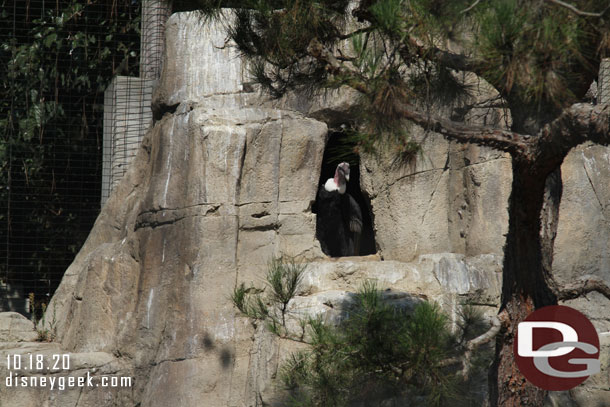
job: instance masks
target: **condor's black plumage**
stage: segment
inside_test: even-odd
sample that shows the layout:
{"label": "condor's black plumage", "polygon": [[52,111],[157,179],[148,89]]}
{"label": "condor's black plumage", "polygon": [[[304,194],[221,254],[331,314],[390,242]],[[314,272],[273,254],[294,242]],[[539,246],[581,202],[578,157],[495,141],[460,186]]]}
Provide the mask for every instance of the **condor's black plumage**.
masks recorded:
{"label": "condor's black plumage", "polygon": [[344,162],[337,166],[334,178],[329,178],[319,191],[317,198],[317,236],[324,253],[333,257],[359,255],[360,243],[360,238],[362,231],[362,212],[357,202],[347,191],[347,183],[349,179],[350,169],[348,163]]}

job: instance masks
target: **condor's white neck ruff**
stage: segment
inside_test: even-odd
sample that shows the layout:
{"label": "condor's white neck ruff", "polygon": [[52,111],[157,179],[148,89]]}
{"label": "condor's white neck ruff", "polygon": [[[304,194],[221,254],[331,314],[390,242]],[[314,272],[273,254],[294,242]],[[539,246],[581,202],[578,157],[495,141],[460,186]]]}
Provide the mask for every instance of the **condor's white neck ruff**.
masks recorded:
{"label": "condor's white neck ruff", "polygon": [[340,194],[344,194],[346,191],[346,183],[344,182],[339,182],[339,185],[333,178],[329,178],[326,182],[324,186],[325,190],[328,192],[338,191]]}

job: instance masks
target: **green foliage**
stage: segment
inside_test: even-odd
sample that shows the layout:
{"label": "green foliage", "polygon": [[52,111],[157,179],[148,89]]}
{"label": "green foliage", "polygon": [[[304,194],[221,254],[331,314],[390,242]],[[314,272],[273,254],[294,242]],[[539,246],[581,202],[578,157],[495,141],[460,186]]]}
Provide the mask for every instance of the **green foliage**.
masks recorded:
{"label": "green foliage", "polygon": [[477,335],[486,328],[483,323],[484,319],[482,312],[478,309],[469,304],[465,304],[458,311],[459,316],[458,323],[460,329],[461,335],[458,342],[463,343],[477,336]]}
{"label": "green foliage", "polygon": [[[37,334],[36,342],[50,342],[54,341],[57,335],[57,317],[55,304],[53,308],[51,319],[47,319],[48,310],[46,302],[42,302],[38,308],[36,305],[36,299],[34,293],[30,293],[28,297],[30,305],[31,319],[35,327]],[[40,312],[42,316],[39,320],[36,313]]]}
{"label": "green foliage", "polygon": [[[89,191],[100,191],[103,91],[115,74],[138,74],[139,30],[139,3],[128,0],[59,1],[40,8],[36,3],[2,0],[0,20],[0,87],[4,96],[0,101],[0,196],[3,208],[0,218],[0,240],[10,243],[3,245],[1,257],[8,259],[0,264],[0,277],[38,282],[45,281],[37,295],[52,293],[63,272],[84,241],[97,214],[100,194]],[[33,235],[42,244],[33,251]],[[26,287],[27,292],[36,288]],[[73,198],[80,193],[81,199]]]}
{"label": "green foliage", "polygon": [[236,308],[242,313],[248,315],[247,300],[247,290],[244,283],[239,284],[241,285],[235,287],[233,292],[230,297],[231,301]]}
{"label": "green foliage", "polygon": [[356,296],[353,308],[343,323],[336,327],[327,326],[319,319],[308,320],[308,331],[311,348],[291,355],[282,367],[280,377],[284,386],[290,391],[290,404],[297,406],[344,406],[355,401],[364,402],[368,405],[376,405],[385,400],[393,399],[408,403],[425,400],[425,405],[433,406],[453,404],[459,393],[458,386],[459,381],[454,369],[448,367],[446,361],[461,349],[456,344],[456,337],[450,332],[447,318],[436,305],[425,302],[418,304],[412,313],[388,304],[374,282],[366,282]]}
{"label": "green foliage", "polygon": [[[251,0],[220,2],[204,1],[208,13],[216,7],[240,4],[234,23],[230,24],[230,35],[242,53],[250,59],[254,79],[275,98],[291,90],[312,92],[348,86],[362,93],[361,108],[351,124],[354,131],[359,133],[363,150],[371,150],[393,138],[395,133],[405,133],[401,109],[407,104],[428,108],[440,103],[460,104],[471,90],[455,72],[462,66],[457,62],[463,56],[470,61],[468,69],[494,86],[513,113],[513,127],[521,132],[526,122],[533,120],[542,125],[555,117],[560,109],[580,99],[596,76],[600,59],[610,53],[610,27],[604,18],[582,17],[562,6],[544,0],[489,0],[477,2],[457,0],[377,0],[356,2],[350,14],[346,1]],[[577,8],[591,12],[602,12],[605,4],[592,0],[579,0],[571,2]],[[312,42],[321,44],[334,58],[334,62],[308,51]],[[455,57],[445,58],[438,50],[447,49],[449,39]],[[346,23],[354,15],[360,24]]]}
{"label": "green foliage", "polygon": [[476,46],[481,56],[482,66],[488,80],[506,94],[530,105],[544,103],[559,107],[574,103],[582,91],[581,87],[588,85],[587,78],[595,77],[597,66],[595,60],[600,55],[598,47],[599,33],[591,32],[591,25],[583,19],[577,18],[566,9],[554,7],[535,2],[533,7],[524,7],[523,2],[515,0],[502,0],[491,3],[489,7],[480,14],[480,34],[477,38]]}
{"label": "green foliage", "polygon": [[[234,289],[231,299],[238,311],[255,321],[263,322],[268,330],[281,337],[308,343],[309,347],[293,354],[280,366],[279,379],[287,392],[286,405],[299,406],[346,406],[355,401],[376,405],[387,399],[400,400],[434,406],[448,405],[458,400],[469,400],[462,390],[470,389],[470,384],[464,383],[453,365],[446,361],[459,355],[467,338],[484,330],[481,315],[471,307],[463,307],[459,328],[454,335],[450,330],[449,321],[436,304],[421,302],[410,312],[385,300],[382,292],[373,281],[366,281],[347,308],[349,313],[337,327],[327,324],[319,317],[299,320],[302,332],[298,334],[290,333],[286,325],[287,304],[296,295],[305,266],[274,257],[269,264],[266,292],[241,284]],[[489,364],[490,353],[476,358],[475,363],[483,369]]]}
{"label": "green foliage", "polygon": [[295,295],[302,278],[305,267],[296,263],[293,259],[287,261],[281,258],[273,258],[270,262],[266,279],[271,289],[271,300],[279,304],[283,307],[286,307],[288,303]]}
{"label": "green foliage", "polygon": [[230,298],[235,307],[243,314],[255,321],[263,321],[269,330],[280,336],[286,336],[288,332],[286,326],[286,315],[288,311],[288,304],[297,294],[306,266],[298,263],[294,259],[282,257],[278,258],[273,257],[269,263],[266,279],[267,288],[263,290],[252,287],[246,288],[244,283],[236,286]]}
{"label": "green foliage", "polygon": [[403,13],[405,4],[405,0],[382,0],[373,3],[369,9],[374,20],[379,25],[379,29],[389,33],[393,33],[395,35],[400,36],[406,22]]}
{"label": "green foliage", "polygon": [[[307,55],[306,50],[312,38],[323,40],[333,38],[338,34],[337,28],[342,25],[348,1],[344,0],[325,1],[323,2],[308,0],[298,2],[282,0],[260,1],[246,0],[238,3],[242,6],[235,11],[235,24],[229,27],[229,35],[237,44],[242,53],[251,58],[251,75],[275,97],[279,97],[290,88],[311,89],[316,86],[316,81],[326,76],[324,69],[301,60]],[[200,8],[205,15],[213,15],[219,6],[224,6],[223,2],[204,1]],[[282,12],[276,11],[282,8]]]}

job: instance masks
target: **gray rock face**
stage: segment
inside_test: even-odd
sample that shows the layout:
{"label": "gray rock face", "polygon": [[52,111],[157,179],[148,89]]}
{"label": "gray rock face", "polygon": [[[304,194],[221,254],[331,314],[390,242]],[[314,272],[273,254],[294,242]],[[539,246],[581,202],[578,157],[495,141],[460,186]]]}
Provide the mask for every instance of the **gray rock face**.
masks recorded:
{"label": "gray rock face", "polygon": [[[246,82],[246,67],[233,44],[225,44],[227,36],[222,24],[204,24],[197,13],[175,13],[166,23],[166,46],[162,64],[163,68],[161,77],[153,95],[153,110],[194,102],[199,104],[204,103],[215,108],[240,108],[246,104],[259,102],[257,97],[244,91],[244,82]],[[230,18],[231,14],[228,10],[225,17]]]}
{"label": "gray rock face", "polygon": [[365,281],[375,280],[388,301],[404,308],[411,309],[418,303],[424,300],[438,303],[448,313],[453,326],[458,320],[458,313],[461,305],[465,303],[477,304],[490,317],[496,314],[501,290],[501,258],[496,255],[484,255],[470,258],[452,253],[440,253],[431,255],[422,255],[414,262],[354,260],[347,258],[332,262],[324,261],[312,262],[308,264],[298,295],[289,304],[290,311],[297,317],[321,316],[331,323],[336,323],[344,319],[353,304],[354,292],[358,290]]}
{"label": "gray rock face", "polygon": [[[52,305],[69,317],[59,330],[59,339],[68,350],[119,352],[152,379],[136,383],[136,392],[143,405],[169,406],[178,397],[181,405],[197,405],[203,397],[212,405],[227,405],[229,396],[243,400],[246,374],[234,366],[249,361],[249,333],[247,321],[237,318],[228,298],[237,279],[255,278],[271,256],[281,253],[320,255],[314,236],[315,221],[308,209],[315,196],[318,173],[307,170],[312,166],[320,167],[327,125],[289,112],[249,109],[226,111],[221,115],[204,107],[194,107],[191,111],[165,116],[155,127],[123,184],[124,189],[111,198],[105,210],[109,218],[119,219],[114,239],[98,245],[83,260],[77,275],[63,282]],[[131,195],[134,203],[122,217],[114,212],[121,212]]]}
{"label": "gray rock face", "polygon": [[387,156],[379,160],[374,157],[362,158],[362,187],[371,199],[372,210],[375,216],[375,238],[385,260],[412,261],[422,254],[444,252],[462,253],[471,256],[483,254],[502,254],[504,235],[508,229],[507,203],[512,179],[510,157],[486,148],[458,145],[445,141],[441,136],[433,134],[425,135],[422,129],[415,127],[413,137],[422,140],[423,153],[411,162],[400,165]]}
{"label": "gray rock face", "polygon": [[[0,315],[0,352],[70,353],[78,361],[67,375],[92,371],[136,377],[132,388],[109,392],[62,393],[59,397],[47,390],[0,392],[0,404],[20,407],[73,405],[78,407],[119,405],[164,406],[260,406],[273,401],[275,375],[283,358],[300,345],[276,338],[262,329],[254,330],[248,320],[237,315],[228,297],[238,282],[259,286],[272,255],[290,255],[310,262],[299,294],[290,304],[291,312],[323,315],[330,323],[339,321],[362,282],[375,278],[389,300],[408,308],[423,299],[437,301],[455,322],[458,305],[466,300],[480,305],[488,316],[495,314],[501,288],[502,248],[507,227],[507,204],[511,181],[511,162],[506,155],[487,149],[448,143],[439,136],[414,127],[414,137],[423,140],[423,155],[404,165],[392,164],[391,156],[361,158],[361,188],[371,201],[379,254],[361,258],[327,259],[315,238],[315,216],[312,212],[327,135],[327,122],[333,124],[337,114],[350,115],[350,98],[284,101],[283,109],[274,107],[244,86],[243,64],[231,46],[224,46],[225,34],[220,25],[202,23],[193,13],[178,13],[168,20],[163,73],[153,101],[157,121],[145,138],[134,161],[102,211],[88,239],[67,272],[49,307],[57,316],[58,344],[16,343],[33,340],[31,326],[13,315]],[[606,149],[587,147],[573,152],[563,165],[564,189],[554,267],[565,282],[585,272],[607,278],[609,189],[605,183],[610,166]],[[609,329],[607,316],[603,314],[604,301],[595,296],[569,303],[589,314],[600,331]],[[471,112],[467,119],[485,122],[501,120],[499,112]],[[596,400],[602,400],[608,390],[595,381]],[[585,400],[593,391],[587,388],[579,400]],[[308,118],[295,108],[324,121]]]}
{"label": "gray rock face", "polygon": [[37,334],[33,322],[29,320],[21,314],[14,312],[4,312],[0,314],[0,339],[5,342],[22,342],[35,341],[38,335]]}
{"label": "gray rock face", "polygon": [[604,146],[584,145],[573,150],[562,164],[562,176],[564,187],[560,208],[558,234],[556,240],[556,251],[553,264],[554,273],[562,283],[570,281],[576,276],[594,275],[610,283],[610,190],[608,182],[610,178],[610,149]]}

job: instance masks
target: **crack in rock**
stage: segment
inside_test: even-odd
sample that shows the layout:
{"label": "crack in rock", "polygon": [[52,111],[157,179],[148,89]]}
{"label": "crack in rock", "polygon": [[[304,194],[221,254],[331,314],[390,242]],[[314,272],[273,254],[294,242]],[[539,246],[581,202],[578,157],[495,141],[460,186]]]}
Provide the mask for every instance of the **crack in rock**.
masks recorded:
{"label": "crack in rock", "polygon": [[153,228],[174,224],[187,218],[212,215],[212,214],[216,214],[221,206],[221,204],[199,204],[195,205],[189,206],[183,208],[171,209],[157,209],[141,212],[137,217],[135,225],[135,230],[148,227]]}

